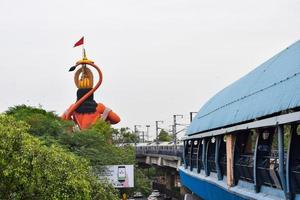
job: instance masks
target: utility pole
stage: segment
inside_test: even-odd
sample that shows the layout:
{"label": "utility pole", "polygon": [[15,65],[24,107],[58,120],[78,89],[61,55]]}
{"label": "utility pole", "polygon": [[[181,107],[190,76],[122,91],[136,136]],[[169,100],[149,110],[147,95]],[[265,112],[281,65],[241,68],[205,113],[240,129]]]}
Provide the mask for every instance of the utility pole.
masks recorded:
{"label": "utility pole", "polygon": [[146,140],[149,141],[149,131],[150,125],[146,125]]}
{"label": "utility pole", "polygon": [[190,112],[190,122],[192,122],[193,118],[193,114],[197,114],[197,112]]}
{"label": "utility pole", "polygon": [[141,125],[134,125],[134,132],[136,136],[138,136],[139,141],[140,139],[138,127],[141,127]]}
{"label": "utility pole", "polygon": [[156,123],[156,142],[158,145],[158,136],[159,132],[158,134],[159,129],[162,129],[160,128],[159,128],[158,124],[161,123],[163,123],[163,121],[155,121]]}
{"label": "utility pole", "polygon": [[179,125],[177,122],[177,117],[179,117],[183,118],[183,115],[180,115],[176,114],[178,115],[173,115],[173,129],[172,127],[174,140],[175,149],[176,149],[177,143],[177,127],[175,126]]}
{"label": "utility pole", "polygon": [[145,140],[145,131],[140,131],[142,134],[142,141],[144,144]]}

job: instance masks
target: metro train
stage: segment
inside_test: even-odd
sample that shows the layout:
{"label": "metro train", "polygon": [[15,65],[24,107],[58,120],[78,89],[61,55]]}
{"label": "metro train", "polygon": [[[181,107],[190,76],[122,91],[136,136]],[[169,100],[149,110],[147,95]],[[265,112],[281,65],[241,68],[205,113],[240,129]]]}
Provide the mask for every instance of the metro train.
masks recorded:
{"label": "metro train", "polygon": [[174,142],[160,142],[156,143],[156,142],[143,143],[139,143],[135,145],[136,151],[137,153],[144,154],[155,154],[172,155],[182,157],[183,155],[183,142],[181,141],[177,141],[177,143],[175,147]]}

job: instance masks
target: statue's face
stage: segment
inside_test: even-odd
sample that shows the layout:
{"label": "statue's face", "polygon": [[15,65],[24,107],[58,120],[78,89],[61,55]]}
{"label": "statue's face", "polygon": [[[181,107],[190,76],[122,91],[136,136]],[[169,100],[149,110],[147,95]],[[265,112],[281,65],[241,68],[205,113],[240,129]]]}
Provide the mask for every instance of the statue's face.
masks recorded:
{"label": "statue's face", "polygon": [[93,76],[92,72],[88,67],[84,66],[83,66],[77,70],[74,76],[74,81],[78,89],[91,88],[93,87]]}

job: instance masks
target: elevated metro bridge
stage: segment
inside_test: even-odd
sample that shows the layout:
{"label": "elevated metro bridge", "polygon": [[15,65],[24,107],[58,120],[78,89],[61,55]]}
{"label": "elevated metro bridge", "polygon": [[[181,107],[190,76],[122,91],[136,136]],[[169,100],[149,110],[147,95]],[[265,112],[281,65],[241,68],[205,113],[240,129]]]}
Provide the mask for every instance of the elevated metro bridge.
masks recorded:
{"label": "elevated metro bridge", "polygon": [[183,160],[183,151],[181,147],[168,146],[164,146],[159,144],[155,146],[150,146],[150,148],[146,145],[141,143],[136,145],[136,158],[137,162],[143,165],[143,164],[150,165],[154,165],[162,167],[169,167],[177,170],[180,166]]}
{"label": "elevated metro bridge", "polygon": [[[178,142],[176,146],[173,143],[164,142],[160,143],[139,143],[135,145],[136,155],[136,161],[140,167],[145,168],[152,166],[160,169],[164,173],[164,177],[165,183],[153,182],[153,187],[168,195],[176,199],[184,199],[184,196],[186,196],[186,199],[193,200],[198,200],[198,198],[190,194],[191,192],[181,186],[179,175],[179,169],[183,164],[183,146],[181,142]],[[180,192],[177,193],[173,191],[175,187],[180,188]]]}

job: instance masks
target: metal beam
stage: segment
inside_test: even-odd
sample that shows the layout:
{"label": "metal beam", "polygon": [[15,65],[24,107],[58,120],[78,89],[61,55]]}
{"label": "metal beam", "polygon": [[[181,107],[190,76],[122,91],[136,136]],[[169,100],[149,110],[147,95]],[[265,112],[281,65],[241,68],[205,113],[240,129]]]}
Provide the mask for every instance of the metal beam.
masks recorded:
{"label": "metal beam", "polygon": [[204,161],[203,163],[206,176],[209,176],[208,165],[207,158],[208,150],[209,144],[208,146],[209,140],[204,139]]}
{"label": "metal beam", "polygon": [[291,126],[290,135],[288,143],[287,157],[286,160],[286,189],[287,187],[286,195],[286,199],[291,200],[289,199],[293,199],[293,195],[291,189],[290,179],[291,177],[290,173],[291,155],[291,147],[293,143],[292,142],[295,138],[296,133],[297,135],[297,126],[294,122]]}
{"label": "metal beam", "polygon": [[[257,175],[257,160],[258,150],[259,140],[261,136],[261,133],[259,132],[257,132],[256,139],[255,148],[253,158],[253,173],[254,185],[254,189],[257,194],[260,190],[260,186],[258,182]],[[258,131],[260,131],[259,129]]]}
{"label": "metal beam", "polygon": [[219,161],[219,157],[220,151],[219,152],[221,141],[221,136],[217,136],[216,138],[215,145],[215,162],[217,174],[218,180],[222,180],[223,179],[222,175]]}

